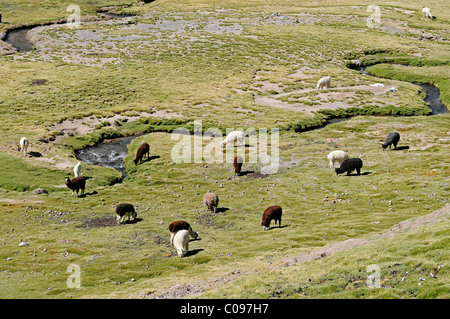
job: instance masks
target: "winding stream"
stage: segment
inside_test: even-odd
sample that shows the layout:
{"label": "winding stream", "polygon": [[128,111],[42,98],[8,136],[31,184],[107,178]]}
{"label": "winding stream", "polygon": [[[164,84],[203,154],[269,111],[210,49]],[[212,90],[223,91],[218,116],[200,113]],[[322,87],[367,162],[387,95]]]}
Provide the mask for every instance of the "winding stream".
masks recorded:
{"label": "winding stream", "polygon": [[[21,27],[14,29],[8,30],[3,41],[10,44],[20,52],[24,52],[32,50],[34,45],[27,37],[27,32],[38,26],[24,26],[26,27]],[[99,11],[98,14],[105,17],[113,19],[121,19],[136,16],[131,14],[118,14],[110,12],[104,11]],[[57,22],[54,24],[60,24],[66,22]]]}
{"label": "winding stream", "polygon": [[[122,174],[123,179],[127,176],[123,164],[123,159],[127,156],[128,150],[127,145],[137,136],[131,136],[106,141],[94,146],[83,149],[76,152],[76,158],[84,162],[90,164],[114,168]],[[431,115],[443,114],[449,112],[446,106],[439,100],[440,92],[438,88],[430,84],[413,82],[409,82],[421,87],[426,94],[425,102],[427,103],[432,111]],[[23,27],[14,30],[10,30],[5,37],[4,41],[12,45],[19,51],[29,51],[33,49],[33,44],[27,39],[27,32],[34,27]],[[322,128],[327,125],[350,119],[348,117],[343,119],[332,119],[327,121],[325,125],[314,129]],[[113,18],[119,18],[130,17],[127,15],[121,15],[105,12],[100,13]],[[359,70],[362,74],[375,77],[375,76],[365,71],[367,67],[358,67],[353,69]]]}
{"label": "winding stream", "polygon": [[[429,104],[429,107],[432,111],[431,115],[433,115],[449,113],[449,111],[445,105],[440,101],[440,92],[438,88],[432,84],[415,82],[408,82],[420,86],[426,94],[424,101]],[[367,66],[363,67],[355,68],[363,74],[376,78],[377,77],[367,72],[366,69],[371,66]]]}
{"label": "winding stream", "polygon": [[426,94],[426,98],[423,100],[428,103],[429,103],[429,106],[432,111],[432,115],[442,114],[449,113],[449,111],[445,105],[440,101],[440,93],[439,89],[435,86],[427,83],[423,83],[411,82],[412,83],[419,86],[424,90]]}
{"label": "winding stream", "polygon": [[5,38],[4,37],[3,41],[10,44],[20,52],[29,51],[33,49],[33,43],[28,39],[27,35],[28,31],[29,31],[35,27],[21,27],[23,28],[19,28],[8,31]]}
{"label": "winding stream", "polygon": [[[89,164],[93,164],[107,167],[111,167],[121,172],[123,178],[127,177],[123,164],[123,160],[127,155],[128,150],[127,146],[136,136],[119,138],[103,142],[95,146],[86,148],[76,152],[76,157],[81,160]],[[446,106],[439,100],[440,92],[438,88],[430,84],[410,82],[421,87],[426,92],[426,97],[424,100],[428,103],[433,115],[448,113],[449,112]],[[350,119],[350,118],[329,119],[324,126],[310,129],[320,129],[330,124],[336,123]],[[363,74],[375,77],[365,71],[365,68],[359,69]]]}
{"label": "winding stream", "polygon": [[123,159],[128,155],[128,150],[127,145],[138,136],[130,136],[128,137],[124,137],[108,140],[91,147],[84,148],[75,152],[76,158],[86,163],[106,167],[114,168],[122,174],[122,180],[127,176],[123,163]]}

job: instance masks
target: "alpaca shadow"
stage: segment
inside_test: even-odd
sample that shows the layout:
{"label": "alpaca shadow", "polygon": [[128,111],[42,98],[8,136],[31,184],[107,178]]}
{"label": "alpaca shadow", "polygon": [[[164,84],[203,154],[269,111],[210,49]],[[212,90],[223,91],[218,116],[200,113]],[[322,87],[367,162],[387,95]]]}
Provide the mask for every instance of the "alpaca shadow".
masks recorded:
{"label": "alpaca shadow", "polygon": [[355,173],[351,173],[347,175],[346,173],[344,176],[365,176],[370,174],[373,172],[363,172],[359,174]]}
{"label": "alpaca shadow", "polygon": [[42,153],[38,152],[30,151],[32,152],[28,152],[28,154],[30,157],[34,157],[38,158],[43,156]]}
{"label": "alpaca shadow", "polygon": [[246,171],[242,171],[236,175],[240,176],[245,176],[252,173],[256,173],[254,171],[248,170]]}
{"label": "alpaca shadow", "polygon": [[141,164],[147,162],[149,162],[155,159],[160,158],[160,156],[158,155],[152,155],[154,156],[150,156],[145,159],[142,160]]}
{"label": "alpaca shadow", "polygon": [[205,249],[196,249],[192,250],[189,250],[186,255],[186,257],[193,256],[200,252],[204,250]]}
{"label": "alpaca shadow", "polygon": [[91,191],[93,192],[85,193],[82,195],[76,196],[80,198],[85,198],[87,196],[95,195],[99,193],[96,191]]}
{"label": "alpaca shadow", "polygon": [[252,148],[257,146],[249,144],[245,144],[243,145],[232,145],[233,148],[246,147]]}
{"label": "alpaca shadow", "polygon": [[407,146],[400,146],[391,150],[396,151],[403,150],[407,150],[411,147]]}
{"label": "alpaca shadow", "polygon": [[276,229],[281,228],[289,227],[291,225],[284,225],[282,226],[271,226],[268,230]]}
{"label": "alpaca shadow", "polygon": [[135,218],[137,219],[129,220],[125,221],[125,224],[135,224],[143,220],[142,218]]}
{"label": "alpaca shadow", "polygon": [[218,207],[216,211],[216,213],[221,213],[225,212],[229,210],[229,208],[225,207],[220,207],[220,208]]}

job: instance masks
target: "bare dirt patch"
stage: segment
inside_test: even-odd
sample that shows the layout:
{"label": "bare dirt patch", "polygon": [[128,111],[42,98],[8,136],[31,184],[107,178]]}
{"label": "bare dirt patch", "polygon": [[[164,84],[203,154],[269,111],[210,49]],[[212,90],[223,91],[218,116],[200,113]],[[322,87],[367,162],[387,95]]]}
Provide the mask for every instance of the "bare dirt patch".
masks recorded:
{"label": "bare dirt patch", "polygon": [[[309,105],[301,102],[308,102],[310,98],[300,98],[298,99],[290,97],[297,94],[308,93],[316,90],[313,88],[309,88],[286,93],[282,93],[273,95],[260,95],[256,93],[254,95],[255,104],[292,111],[312,114],[316,111],[322,109],[333,109],[354,107],[354,104],[350,104],[348,100],[356,96],[356,91],[365,91],[370,92],[376,96],[385,94],[390,91],[391,86],[381,86],[359,85],[357,86],[351,86],[335,88],[327,91],[320,91],[315,98],[320,101],[313,105]],[[285,97],[289,98],[291,102],[286,102],[279,99]],[[275,83],[270,85],[275,88]],[[268,92],[266,90],[262,92]]]}
{"label": "bare dirt patch", "polygon": [[405,221],[398,223],[388,230],[378,235],[368,238],[361,238],[351,239],[333,244],[325,248],[285,259],[282,262],[284,266],[290,266],[297,263],[300,263],[318,259],[334,255],[342,251],[356,247],[363,246],[373,242],[389,238],[392,238],[402,233],[414,230],[414,229],[435,223],[440,221],[444,216],[448,216],[450,213],[450,204],[447,204],[446,206],[429,214],[416,218],[409,219]]}
{"label": "bare dirt patch", "polygon": [[159,110],[152,113],[144,112],[140,112],[136,115],[132,116],[128,116],[117,114],[111,117],[96,117],[92,116],[83,118],[81,119],[65,120],[60,123],[56,123],[53,125],[46,128],[51,132],[54,131],[59,131],[64,134],[83,135],[90,133],[95,130],[95,126],[108,121],[110,125],[114,125],[114,122],[119,121],[132,121],[137,120],[142,117],[150,117],[163,118],[170,119],[176,117],[180,117],[180,115],[176,113],[166,110]]}
{"label": "bare dirt patch", "polygon": [[82,224],[77,227],[86,228],[93,228],[108,227],[121,226],[125,224],[118,224],[116,220],[115,216],[103,216],[101,217],[87,218],[83,220]]}
{"label": "bare dirt patch", "polygon": [[218,287],[229,282],[237,279],[243,275],[253,274],[257,271],[253,269],[243,270],[237,269],[237,270],[224,274],[218,278],[214,278],[209,281],[202,281],[194,283],[184,284],[178,284],[169,289],[162,291],[151,291],[140,293],[143,298],[154,299],[174,299],[190,297],[204,292],[210,289],[213,289]]}

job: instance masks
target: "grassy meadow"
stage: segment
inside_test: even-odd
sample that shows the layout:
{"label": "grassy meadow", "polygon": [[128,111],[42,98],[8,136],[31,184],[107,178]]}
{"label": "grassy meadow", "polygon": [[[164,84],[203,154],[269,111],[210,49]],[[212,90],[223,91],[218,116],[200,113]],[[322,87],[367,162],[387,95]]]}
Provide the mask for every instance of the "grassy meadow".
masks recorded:
{"label": "grassy meadow", "polygon": [[[450,106],[448,33],[450,13],[444,1],[429,2],[436,20],[421,18],[422,1],[380,1],[381,17],[379,29],[367,27],[369,1],[217,1],[185,0],[176,2],[157,0],[144,5],[125,0],[77,1],[83,16],[97,16],[102,7],[115,6],[115,12],[131,15],[120,19],[92,19],[73,29],[61,25],[33,28],[34,50],[0,56],[0,210],[0,298],[446,298],[450,297],[448,212],[436,219],[427,219],[418,226],[401,229],[393,237],[371,240],[405,220],[416,220],[449,205],[450,114],[430,115],[423,90],[409,82],[432,83],[440,89],[443,104]],[[276,174],[261,174],[262,162],[249,163],[250,154],[259,148],[246,138],[244,174],[236,177],[232,164],[223,162],[175,163],[171,154],[178,141],[171,132],[182,127],[192,134],[184,137],[194,145],[195,120],[202,120],[202,129],[225,133],[228,127],[254,130],[278,128],[280,166]],[[83,163],[83,175],[89,176],[85,197],[74,197],[64,184],[64,176],[72,176],[76,150],[113,138],[135,135],[124,161],[127,177],[120,182],[121,174],[114,169]],[[1,32],[20,25],[39,25],[67,17],[66,7],[74,1],[31,1],[0,1]],[[168,226],[174,220],[187,220],[200,238],[190,242],[188,257],[179,258],[169,240]],[[362,176],[337,176],[328,165],[327,153],[338,149],[363,160]],[[302,262],[286,264],[286,260],[353,240],[368,240],[365,244]],[[260,225],[263,210],[272,204],[283,207],[282,227],[263,231]],[[115,206],[125,201],[138,207],[136,221],[120,225],[115,224]],[[392,130],[401,133],[400,150],[381,151],[381,145]],[[219,195],[219,211],[211,214],[202,204],[202,196],[209,190]],[[150,159],[135,167],[132,159],[143,141],[150,143]],[[78,265],[81,270],[81,288],[68,288],[69,265]],[[377,265],[380,270],[380,288],[367,287],[368,265]],[[331,88],[324,92],[313,89],[320,76],[331,75]],[[21,136],[29,137],[31,144],[27,158],[18,151],[17,144]],[[370,68],[373,78],[348,67],[356,61]],[[203,151],[217,138],[206,136],[202,143]],[[322,127],[329,119],[341,117],[349,119]],[[44,187],[49,194],[33,194],[34,188]],[[238,152],[243,148],[228,148],[225,152]]]}

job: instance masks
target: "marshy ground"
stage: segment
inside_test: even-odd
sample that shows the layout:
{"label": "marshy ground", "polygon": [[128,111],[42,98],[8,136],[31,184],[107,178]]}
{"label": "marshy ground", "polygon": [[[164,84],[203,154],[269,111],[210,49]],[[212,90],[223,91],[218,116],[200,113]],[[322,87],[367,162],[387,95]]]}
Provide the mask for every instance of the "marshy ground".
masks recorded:
{"label": "marshy ground", "polygon": [[[440,89],[442,103],[450,105],[448,34],[450,13],[444,2],[434,2],[432,10],[436,20],[422,18],[420,1],[379,3],[381,24],[376,29],[367,25],[369,2],[339,1],[300,4],[296,1],[266,1],[260,4],[235,1],[159,1],[114,7],[115,12],[130,16],[104,16],[96,12],[104,6],[123,5],[118,1],[80,1],[82,21],[78,29],[50,23],[67,17],[67,0],[40,7],[37,1],[0,3],[1,19],[0,32],[28,23],[36,26],[27,35],[35,49],[17,52],[2,41],[0,61],[0,112],[3,124],[0,128],[0,297],[8,298],[449,298],[449,172],[450,114],[431,115],[422,89],[410,82],[431,83]],[[201,120],[204,128],[279,129],[280,167],[276,174],[261,175],[261,163],[244,163],[244,174],[236,177],[231,163],[174,163],[171,152],[177,142],[170,132],[179,127],[195,132],[194,120]],[[64,184],[64,176],[73,176],[73,167],[78,161],[74,152],[107,139],[134,135],[123,163],[127,178],[115,169],[83,163],[83,175],[89,176],[85,197],[74,197]],[[187,220],[200,237],[190,242],[190,252],[186,258],[179,258],[169,240],[168,226],[174,220]],[[364,161],[361,176],[337,176],[328,165],[326,154],[338,148]],[[261,231],[261,213],[271,204],[283,207],[282,227]],[[123,225],[115,224],[115,206],[126,201],[138,207],[137,220]],[[67,287],[67,267],[73,263],[81,267],[81,289]],[[208,212],[201,203],[204,192],[214,191],[220,198],[218,213]],[[381,145],[392,130],[401,133],[400,150],[381,151]],[[149,142],[151,159],[135,167],[133,161],[136,150],[143,141]],[[378,265],[382,276],[379,288],[369,288],[367,282],[369,265]],[[32,143],[27,158],[16,150],[21,136],[27,136]],[[331,90],[314,90],[319,77],[331,75]],[[332,117],[355,117],[315,130]],[[369,67],[374,78],[349,67],[355,64]],[[244,149],[248,160],[252,149],[248,137]],[[49,194],[32,194],[37,187],[44,187]],[[213,138],[204,138],[204,148]]]}

